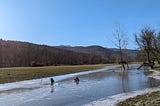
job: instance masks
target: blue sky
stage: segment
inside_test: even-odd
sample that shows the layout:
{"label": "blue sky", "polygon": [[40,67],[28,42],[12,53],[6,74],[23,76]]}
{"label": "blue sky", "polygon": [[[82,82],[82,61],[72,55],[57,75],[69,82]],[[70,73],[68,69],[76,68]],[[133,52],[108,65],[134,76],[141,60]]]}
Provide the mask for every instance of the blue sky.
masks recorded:
{"label": "blue sky", "polygon": [[0,0],[0,38],[7,40],[13,40],[24,41],[41,44],[54,45],[64,45],[79,46],[100,45],[106,47],[114,47],[113,42],[112,44],[113,34],[116,23],[120,23],[123,27],[124,31],[126,31],[129,39],[129,43],[128,48],[136,48],[134,41],[134,33],[139,32],[144,26],[149,25],[157,30],[160,29],[160,13],[159,15],[160,5],[159,7],[160,1],[158,0]]}

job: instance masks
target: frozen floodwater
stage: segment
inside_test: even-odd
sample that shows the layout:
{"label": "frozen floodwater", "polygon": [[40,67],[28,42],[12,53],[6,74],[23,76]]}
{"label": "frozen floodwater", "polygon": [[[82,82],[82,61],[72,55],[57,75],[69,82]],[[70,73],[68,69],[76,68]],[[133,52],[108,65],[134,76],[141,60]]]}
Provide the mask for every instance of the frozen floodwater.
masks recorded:
{"label": "frozen floodwater", "polygon": [[[58,84],[54,88],[50,86],[50,78],[45,78],[41,79],[24,81],[12,83],[4,84],[0,84],[0,105],[3,106],[78,106],[82,105],[104,98],[118,94],[132,91],[141,90],[147,88],[157,87],[160,83],[160,81],[153,78],[150,78],[144,75],[142,71],[140,71],[136,70],[137,65],[131,65],[129,71],[123,74],[117,66],[111,67],[107,67],[103,69],[95,70],[91,71],[72,74],[57,76],[53,77]],[[80,79],[80,83],[76,84],[73,80],[77,75]]]}

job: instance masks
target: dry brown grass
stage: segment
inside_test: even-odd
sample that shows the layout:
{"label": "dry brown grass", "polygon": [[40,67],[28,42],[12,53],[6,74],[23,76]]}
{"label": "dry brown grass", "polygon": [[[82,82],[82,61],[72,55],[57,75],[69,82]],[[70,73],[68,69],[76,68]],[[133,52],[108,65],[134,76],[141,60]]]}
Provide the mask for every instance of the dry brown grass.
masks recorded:
{"label": "dry brown grass", "polygon": [[79,72],[91,70],[96,69],[102,68],[108,65],[106,64],[99,64],[97,65],[82,65],[66,66],[56,66],[40,67],[24,67],[8,68],[0,68],[0,83],[4,83],[20,81],[24,80],[35,79],[47,77],[53,76],[66,74]]}
{"label": "dry brown grass", "polygon": [[117,104],[117,106],[160,106],[160,92],[158,91],[159,92],[154,92],[150,94],[140,95],[137,96],[133,98],[130,98],[124,101]]}

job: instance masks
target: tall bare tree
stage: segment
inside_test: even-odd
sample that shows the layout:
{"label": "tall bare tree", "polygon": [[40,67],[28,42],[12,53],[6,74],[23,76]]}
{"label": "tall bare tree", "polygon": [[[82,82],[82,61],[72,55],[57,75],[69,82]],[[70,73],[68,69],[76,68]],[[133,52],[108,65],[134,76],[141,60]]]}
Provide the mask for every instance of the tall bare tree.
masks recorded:
{"label": "tall bare tree", "polygon": [[151,54],[153,50],[153,46],[154,42],[155,31],[149,27],[144,27],[146,28],[143,28],[139,34],[135,34],[135,40],[137,44],[141,50],[145,51],[145,52],[147,56],[147,60],[150,64],[151,60]]}
{"label": "tall bare tree", "polygon": [[147,61],[149,64],[153,63],[153,59],[154,59],[153,55],[154,51],[153,52],[154,48],[156,34],[154,30],[149,27],[144,27],[139,34],[135,34],[135,40],[140,49],[141,50],[145,52],[143,53],[145,53],[147,57]]}
{"label": "tall bare tree", "polygon": [[153,40],[154,38],[153,50],[152,55],[153,53],[154,57],[158,62],[160,65],[160,31],[157,35],[156,33],[156,37],[155,35],[154,37]]}
{"label": "tall bare tree", "polygon": [[125,69],[125,65],[126,63],[128,67],[128,64],[126,60],[126,58],[123,58],[126,56],[126,52],[125,52],[127,48],[128,43],[127,34],[124,30],[123,32],[121,25],[120,27],[120,24],[117,24],[114,31],[113,35],[114,37],[114,41],[113,42],[115,46],[119,49],[120,57],[120,62],[118,63],[122,64],[123,69],[125,72],[126,67]]}

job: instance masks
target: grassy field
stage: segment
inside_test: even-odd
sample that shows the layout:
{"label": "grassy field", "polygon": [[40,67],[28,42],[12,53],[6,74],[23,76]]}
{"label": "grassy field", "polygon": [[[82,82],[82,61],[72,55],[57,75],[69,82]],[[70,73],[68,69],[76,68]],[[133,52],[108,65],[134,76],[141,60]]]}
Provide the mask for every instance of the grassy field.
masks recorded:
{"label": "grassy field", "polygon": [[98,65],[82,65],[66,66],[56,66],[40,67],[25,67],[9,68],[0,68],[0,84],[4,83],[20,81],[32,79],[36,79],[41,78],[53,76],[66,74],[85,71],[96,69],[102,68],[109,65],[104,64],[100,64]]}

